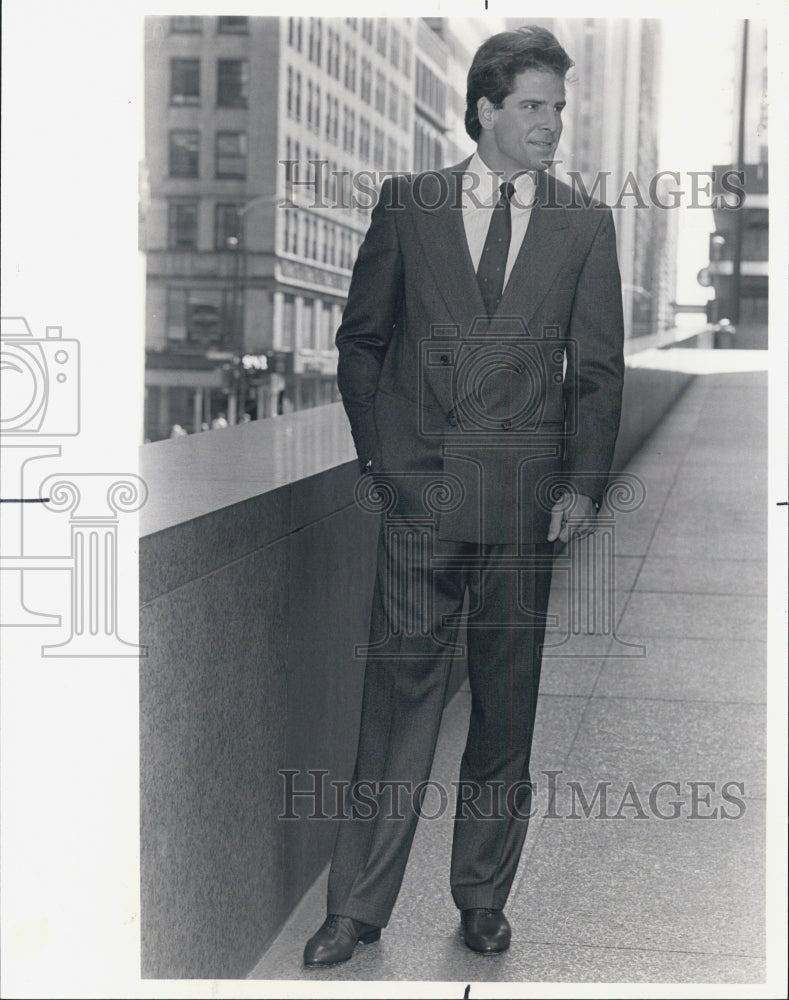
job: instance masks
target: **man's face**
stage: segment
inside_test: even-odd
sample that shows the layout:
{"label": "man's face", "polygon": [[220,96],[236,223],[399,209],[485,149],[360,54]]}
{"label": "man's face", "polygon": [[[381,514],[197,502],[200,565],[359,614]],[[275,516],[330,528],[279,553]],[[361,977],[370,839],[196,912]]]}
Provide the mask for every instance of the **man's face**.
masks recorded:
{"label": "man's face", "polygon": [[552,164],[562,129],[561,115],[565,105],[565,88],[563,78],[549,71],[529,69],[514,77],[514,91],[504,99],[502,108],[492,108],[489,134],[501,160],[501,164],[516,170],[543,170]]}

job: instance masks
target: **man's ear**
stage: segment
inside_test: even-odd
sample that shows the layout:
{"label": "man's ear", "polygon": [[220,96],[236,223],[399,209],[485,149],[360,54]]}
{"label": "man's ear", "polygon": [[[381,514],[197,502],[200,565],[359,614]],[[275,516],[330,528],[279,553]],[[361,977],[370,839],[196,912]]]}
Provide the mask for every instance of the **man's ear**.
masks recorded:
{"label": "man's ear", "polygon": [[478,99],[477,106],[477,114],[481,127],[488,130],[492,129],[494,124],[496,108],[487,97],[483,96]]}

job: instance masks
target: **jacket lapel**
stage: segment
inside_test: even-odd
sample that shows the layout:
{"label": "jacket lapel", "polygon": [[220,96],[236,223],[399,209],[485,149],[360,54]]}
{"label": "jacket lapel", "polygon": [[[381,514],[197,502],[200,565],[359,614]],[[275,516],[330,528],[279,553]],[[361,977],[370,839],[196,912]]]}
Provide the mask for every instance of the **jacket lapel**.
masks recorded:
{"label": "jacket lapel", "polygon": [[[448,325],[456,324],[460,329],[460,337],[467,335],[475,317],[487,315],[469,251],[463,220],[461,189],[463,173],[471,157],[460,164],[434,174],[424,175],[424,181],[415,195],[419,208],[414,214],[414,223],[424,254],[446,307]],[[438,176],[444,177],[444,182],[438,180]]]}
{"label": "jacket lapel", "polygon": [[527,230],[504,291],[496,315],[521,317],[527,326],[553,283],[556,276],[565,261],[571,235],[565,208],[549,198],[550,179],[546,172],[538,173],[535,203],[532,209]]}

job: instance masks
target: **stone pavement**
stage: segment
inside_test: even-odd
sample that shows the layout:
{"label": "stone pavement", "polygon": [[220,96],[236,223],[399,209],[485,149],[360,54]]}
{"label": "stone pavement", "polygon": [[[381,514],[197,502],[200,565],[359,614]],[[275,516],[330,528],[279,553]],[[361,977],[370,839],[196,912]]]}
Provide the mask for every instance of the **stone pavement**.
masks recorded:
{"label": "stone pavement", "polygon": [[[613,609],[616,635],[581,636],[545,657],[531,770],[538,793],[521,863],[507,908],[514,935],[511,950],[495,958],[478,955],[464,947],[448,885],[452,821],[449,808],[441,818],[420,821],[399,901],[379,944],[359,945],[351,961],[329,969],[307,970],[300,965],[303,944],[325,916],[325,871],[300,904],[250,976],[261,980],[507,982],[759,983],[765,978],[764,868],[766,660],[766,371],[737,371],[738,359],[749,356],[741,367],[761,367],[753,352],[682,351],[700,373],[626,470],[643,480],[647,495],[638,510],[615,515]],[[471,695],[465,685],[446,708],[431,779],[452,789],[465,737]],[[556,574],[550,605],[559,618],[548,642],[567,636],[567,574]],[[428,796],[425,807],[440,811],[438,799]]]}

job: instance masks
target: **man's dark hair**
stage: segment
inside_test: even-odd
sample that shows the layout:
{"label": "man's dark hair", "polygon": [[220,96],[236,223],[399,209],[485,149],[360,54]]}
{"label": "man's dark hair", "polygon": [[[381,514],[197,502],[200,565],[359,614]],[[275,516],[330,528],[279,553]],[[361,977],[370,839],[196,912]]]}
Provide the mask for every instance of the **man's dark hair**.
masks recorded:
{"label": "man's dark hair", "polygon": [[477,112],[477,103],[482,96],[487,97],[495,107],[500,107],[505,97],[514,91],[514,78],[525,70],[534,69],[549,71],[563,79],[574,64],[554,35],[548,29],[534,25],[527,25],[512,31],[501,32],[487,39],[477,50],[468,74],[465,121],[466,131],[475,142],[479,139],[481,128]]}

